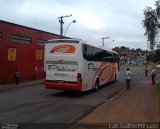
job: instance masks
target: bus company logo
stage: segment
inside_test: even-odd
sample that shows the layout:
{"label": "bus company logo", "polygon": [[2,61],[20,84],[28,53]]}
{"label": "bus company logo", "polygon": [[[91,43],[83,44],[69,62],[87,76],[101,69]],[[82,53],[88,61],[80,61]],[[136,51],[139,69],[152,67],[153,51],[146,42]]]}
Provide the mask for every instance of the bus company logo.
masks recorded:
{"label": "bus company logo", "polygon": [[75,46],[71,45],[59,45],[61,46],[57,46],[51,49],[50,53],[74,53],[76,49]]}

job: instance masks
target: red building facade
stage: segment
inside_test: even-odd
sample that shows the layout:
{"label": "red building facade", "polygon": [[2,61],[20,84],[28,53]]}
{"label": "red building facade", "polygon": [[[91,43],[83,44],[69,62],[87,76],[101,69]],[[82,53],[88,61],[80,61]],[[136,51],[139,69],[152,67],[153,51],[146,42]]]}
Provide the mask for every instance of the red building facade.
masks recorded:
{"label": "red building facade", "polygon": [[0,84],[4,84],[13,83],[15,82],[15,71],[17,68],[20,72],[20,82],[27,81],[35,80],[44,78],[44,74],[43,70],[44,66],[44,45],[47,40],[52,39],[56,39],[60,37],[60,36],[55,34],[46,32],[31,28],[11,23],[3,21],[0,21]]}

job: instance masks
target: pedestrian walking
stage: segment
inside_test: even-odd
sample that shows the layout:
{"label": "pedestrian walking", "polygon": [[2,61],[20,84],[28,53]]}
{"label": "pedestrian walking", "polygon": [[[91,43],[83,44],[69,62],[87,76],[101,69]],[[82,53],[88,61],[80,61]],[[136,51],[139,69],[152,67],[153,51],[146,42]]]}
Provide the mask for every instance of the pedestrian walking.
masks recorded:
{"label": "pedestrian walking", "polygon": [[156,72],[154,67],[152,67],[151,76],[152,81],[152,85],[155,85],[155,82]]}
{"label": "pedestrian walking", "polygon": [[145,76],[147,76],[148,71],[147,64],[145,67]]}
{"label": "pedestrian walking", "polygon": [[131,76],[133,76],[133,75],[129,69],[128,67],[127,70],[125,74],[126,82],[127,89],[130,89]]}
{"label": "pedestrian walking", "polygon": [[16,85],[20,84],[19,83],[20,73],[18,69],[16,69],[15,76]]}

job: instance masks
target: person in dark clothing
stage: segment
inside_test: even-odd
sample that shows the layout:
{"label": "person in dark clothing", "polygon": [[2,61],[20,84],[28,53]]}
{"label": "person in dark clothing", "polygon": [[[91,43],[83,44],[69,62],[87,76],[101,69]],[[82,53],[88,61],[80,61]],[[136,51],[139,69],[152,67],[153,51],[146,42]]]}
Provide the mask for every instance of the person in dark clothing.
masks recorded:
{"label": "person in dark clothing", "polygon": [[19,83],[20,73],[18,69],[16,69],[15,75],[16,85],[20,84]]}
{"label": "person in dark clothing", "polygon": [[154,67],[153,67],[151,72],[152,84],[153,85],[155,85],[155,80],[156,72]]}
{"label": "person in dark clothing", "polygon": [[147,64],[145,67],[145,76],[147,76],[148,69],[147,68]]}

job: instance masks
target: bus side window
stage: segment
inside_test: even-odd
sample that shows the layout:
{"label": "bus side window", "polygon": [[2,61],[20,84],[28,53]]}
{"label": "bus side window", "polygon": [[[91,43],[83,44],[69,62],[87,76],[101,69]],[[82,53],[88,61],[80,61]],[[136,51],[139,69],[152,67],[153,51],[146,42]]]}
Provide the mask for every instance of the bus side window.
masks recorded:
{"label": "bus side window", "polygon": [[87,47],[88,46],[84,45],[84,52],[87,53]]}
{"label": "bus side window", "polygon": [[89,59],[88,58],[87,45],[83,44],[83,48],[82,46],[83,50],[83,56],[85,59]]}

